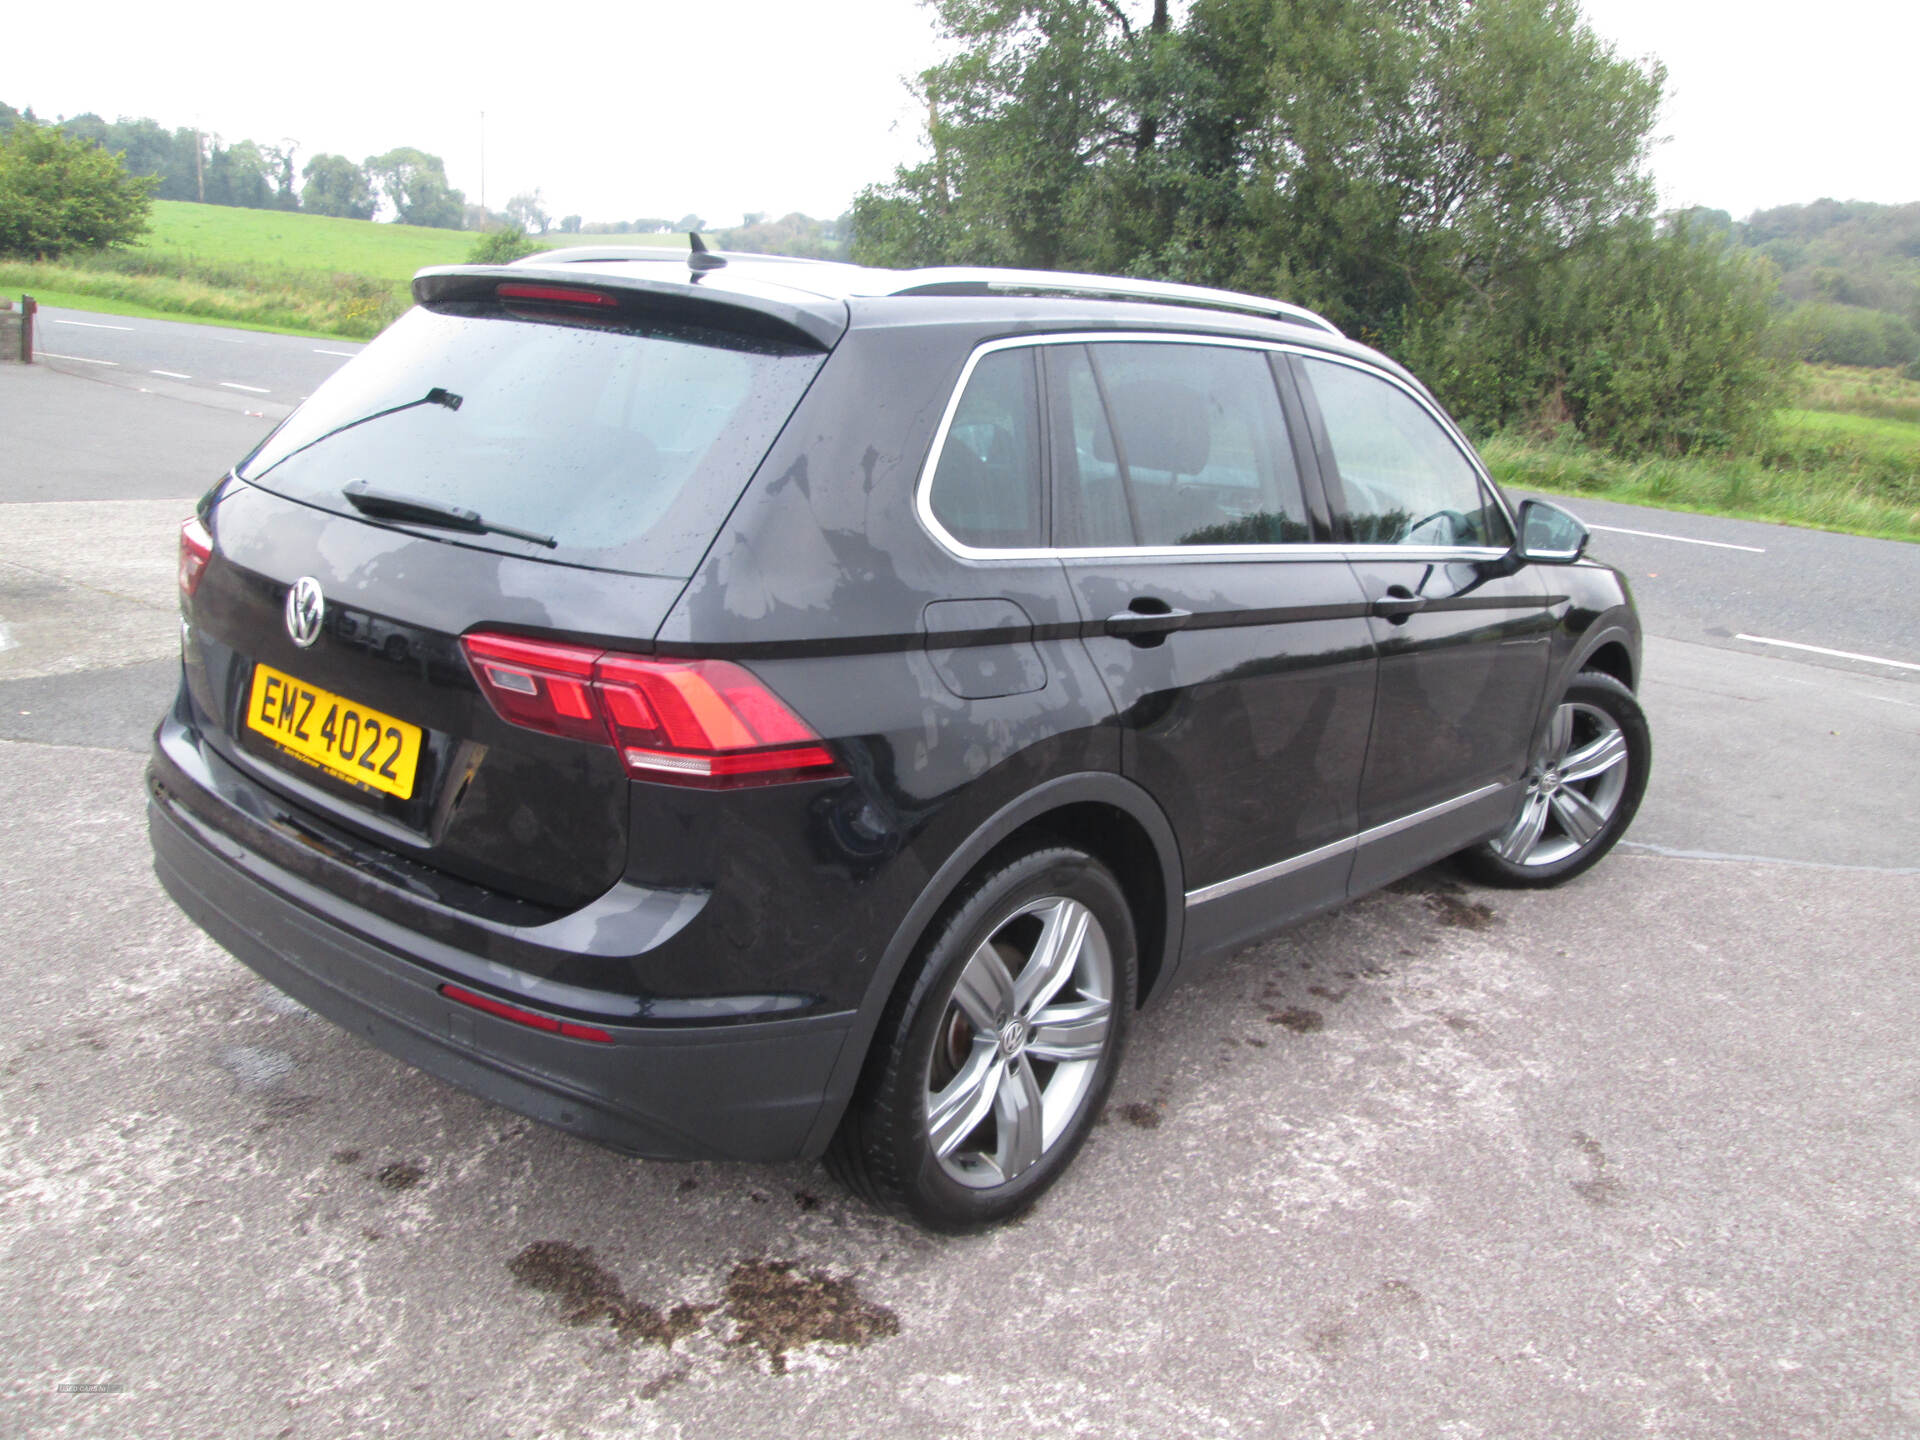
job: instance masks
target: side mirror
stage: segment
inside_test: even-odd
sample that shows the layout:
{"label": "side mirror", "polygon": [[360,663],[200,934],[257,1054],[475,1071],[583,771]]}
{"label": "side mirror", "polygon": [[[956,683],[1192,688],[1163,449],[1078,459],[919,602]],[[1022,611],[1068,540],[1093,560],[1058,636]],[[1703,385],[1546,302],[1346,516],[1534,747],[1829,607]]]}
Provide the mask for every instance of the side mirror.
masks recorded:
{"label": "side mirror", "polygon": [[1587,528],[1578,518],[1556,505],[1536,498],[1522,501],[1519,512],[1519,539],[1515,548],[1517,557],[1525,563],[1572,564],[1583,555],[1590,537]]}

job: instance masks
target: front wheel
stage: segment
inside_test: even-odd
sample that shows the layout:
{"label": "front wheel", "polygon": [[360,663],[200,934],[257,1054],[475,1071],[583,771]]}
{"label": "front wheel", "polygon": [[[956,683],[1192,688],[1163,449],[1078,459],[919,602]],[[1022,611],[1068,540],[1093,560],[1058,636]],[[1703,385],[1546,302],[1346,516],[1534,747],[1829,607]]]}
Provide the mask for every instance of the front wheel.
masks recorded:
{"label": "front wheel", "polygon": [[1517,813],[1502,834],[1462,856],[1468,867],[1481,881],[1505,886],[1545,886],[1560,883],[1590,868],[1615,845],[1630,824],[1644,793],[1651,761],[1651,743],[1645,717],[1633,693],[1611,676],[1583,671],[1569,686],[1535,743]]}
{"label": "front wheel", "polygon": [[934,1230],[962,1232],[1004,1220],[1026,1209],[1063,1172],[1084,1139],[1111,1085],[1128,1026],[1135,988],[1136,944],[1129,907],[1110,871],[1082,851],[1059,845],[1022,854],[983,874],[922,944],[918,974],[888,1006],[858,1091],[827,1158],[830,1168],[855,1191]]}

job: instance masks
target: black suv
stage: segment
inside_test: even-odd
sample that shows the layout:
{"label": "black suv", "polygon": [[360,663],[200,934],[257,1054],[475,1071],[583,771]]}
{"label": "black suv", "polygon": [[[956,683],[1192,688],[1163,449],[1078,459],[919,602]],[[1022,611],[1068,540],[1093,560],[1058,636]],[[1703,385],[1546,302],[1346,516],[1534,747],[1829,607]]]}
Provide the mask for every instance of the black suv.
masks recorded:
{"label": "black suv", "polygon": [[1640,630],[1622,577],[1585,559],[1579,522],[1537,501],[1512,509],[1422,385],[1307,310],[1243,295],[1098,277],[983,270],[892,272],[775,258],[580,248],[502,266],[422,271],[411,311],[330,380],[204,498],[180,540],[184,682],[155,739],[149,822],[159,878],[183,909],[246,964],[307,1005],[427,1071],[530,1116],[644,1157],[779,1160],[823,1155],[856,1191],[935,1228],[968,1229],[1022,1210],[1067,1166],[1108,1094],[1133,1013],[1190,965],[1460,851],[1490,881],[1542,885],[1579,873],[1618,840],[1645,787],[1650,743],[1636,702]]}

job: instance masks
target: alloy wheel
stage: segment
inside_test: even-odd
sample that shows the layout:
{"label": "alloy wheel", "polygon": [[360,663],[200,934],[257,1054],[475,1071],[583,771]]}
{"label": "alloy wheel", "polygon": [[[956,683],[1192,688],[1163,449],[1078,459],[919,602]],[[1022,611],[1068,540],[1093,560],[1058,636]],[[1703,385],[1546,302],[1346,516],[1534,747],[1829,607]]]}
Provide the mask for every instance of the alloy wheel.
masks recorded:
{"label": "alloy wheel", "polygon": [[1557,707],[1527,772],[1525,797],[1512,824],[1494,843],[1496,854],[1512,864],[1532,867],[1556,864],[1595,843],[1604,833],[1620,803],[1629,777],[1629,744],[1619,722],[1599,707],[1579,701],[1566,701]]}
{"label": "alloy wheel", "polygon": [[1020,1176],[1053,1147],[1085,1105],[1113,1030],[1114,964],[1108,935],[1087,905],[1064,896],[1048,896],[1027,903],[1007,917],[973,952],[958,978],[935,1037],[926,1075],[925,1104],[929,1141],[943,1172],[959,1183],[978,1190],[1003,1185]]}

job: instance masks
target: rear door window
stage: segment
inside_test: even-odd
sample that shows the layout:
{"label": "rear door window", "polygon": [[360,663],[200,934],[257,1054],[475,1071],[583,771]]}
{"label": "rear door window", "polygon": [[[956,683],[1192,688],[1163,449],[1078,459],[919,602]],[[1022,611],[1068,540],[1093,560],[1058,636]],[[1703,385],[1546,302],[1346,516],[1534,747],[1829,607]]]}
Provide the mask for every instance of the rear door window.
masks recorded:
{"label": "rear door window", "polygon": [[1310,541],[1306,509],[1275,383],[1264,351],[1205,344],[1116,342],[1053,348],[1049,354],[1055,476],[1060,501],[1055,543],[1067,548],[1296,544]]}
{"label": "rear door window", "polygon": [[241,478],[277,494],[353,515],[341,491],[349,483],[478,512],[486,521],[554,539],[552,549],[502,535],[443,532],[465,544],[598,567],[670,576],[688,576],[825,357],[817,350],[695,326],[551,323],[474,304],[413,309],[328,381],[241,466]]}

